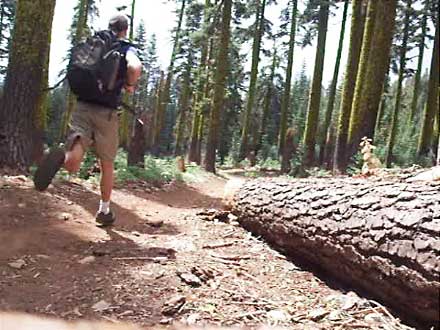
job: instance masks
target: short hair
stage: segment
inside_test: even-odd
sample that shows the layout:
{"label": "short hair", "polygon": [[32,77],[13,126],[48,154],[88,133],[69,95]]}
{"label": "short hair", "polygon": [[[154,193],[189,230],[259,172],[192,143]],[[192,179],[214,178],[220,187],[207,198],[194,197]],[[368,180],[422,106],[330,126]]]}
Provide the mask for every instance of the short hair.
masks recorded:
{"label": "short hair", "polygon": [[124,31],[128,29],[129,22],[129,18],[125,15],[121,14],[117,14],[110,19],[109,24],[109,29],[116,33]]}

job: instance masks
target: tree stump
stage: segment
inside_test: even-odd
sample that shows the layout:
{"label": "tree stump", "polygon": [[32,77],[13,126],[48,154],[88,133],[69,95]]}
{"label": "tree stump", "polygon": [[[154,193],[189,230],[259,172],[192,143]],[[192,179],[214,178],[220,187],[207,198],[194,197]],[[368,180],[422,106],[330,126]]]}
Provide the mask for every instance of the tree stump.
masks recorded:
{"label": "tree stump", "polygon": [[259,179],[245,183],[234,196],[233,211],[243,226],[257,235],[261,235],[268,241],[286,253],[355,288],[365,291],[374,298],[394,308],[402,317],[435,327],[439,327],[440,260],[440,183],[405,183],[393,181],[377,181],[347,178],[285,180],[281,179]]}

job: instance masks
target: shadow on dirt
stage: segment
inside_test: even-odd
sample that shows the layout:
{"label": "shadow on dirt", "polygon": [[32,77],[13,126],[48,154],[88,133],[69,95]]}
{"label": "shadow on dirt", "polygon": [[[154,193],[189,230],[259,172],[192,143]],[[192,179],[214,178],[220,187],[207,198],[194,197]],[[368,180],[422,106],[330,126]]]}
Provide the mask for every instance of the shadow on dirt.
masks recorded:
{"label": "shadow on dirt", "polygon": [[[0,190],[0,310],[17,311],[56,315],[68,319],[83,318],[100,318],[107,313],[113,316],[128,310],[132,311],[132,315],[123,315],[122,318],[136,320],[140,318],[155,324],[161,317],[160,311],[167,292],[157,292],[158,280],[161,287],[173,289],[173,278],[145,278],[142,287],[137,286],[132,276],[148,276],[139,271],[145,269],[154,270],[155,265],[174,262],[177,253],[172,249],[148,245],[148,235],[179,235],[179,230],[171,224],[164,224],[157,228],[151,227],[139,215],[115,202],[111,204],[119,217],[117,227],[106,229],[97,228],[94,223],[94,217],[100,196],[80,185],[72,184],[62,184],[49,189],[47,193],[39,193],[29,186],[11,186]],[[92,306],[101,301],[108,303],[104,311],[98,311]],[[23,260],[23,265],[18,267],[10,266],[12,261]],[[134,239],[133,230],[140,236]],[[144,243],[139,245],[139,239],[144,239]]]}

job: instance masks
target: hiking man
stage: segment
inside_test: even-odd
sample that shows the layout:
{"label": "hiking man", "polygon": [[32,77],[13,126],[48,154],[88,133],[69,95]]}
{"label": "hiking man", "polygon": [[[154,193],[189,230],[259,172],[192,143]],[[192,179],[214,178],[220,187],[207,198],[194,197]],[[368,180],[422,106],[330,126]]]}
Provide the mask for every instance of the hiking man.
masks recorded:
{"label": "hiking man", "polygon": [[[86,150],[93,145],[100,164],[101,176],[100,180],[101,198],[96,218],[97,223],[103,226],[111,225],[115,220],[115,215],[110,209],[110,201],[114,179],[114,162],[119,144],[118,135],[118,127],[119,121],[116,109],[120,106],[122,89],[126,92],[132,94],[142,71],[142,65],[136,54],[136,50],[128,42],[124,41],[127,35],[129,20],[127,16],[118,14],[109,20],[109,31],[102,31],[97,33],[112,39],[113,44],[118,45],[118,60],[114,76],[113,88],[98,97],[83,97],[77,93],[78,98],[77,107],[72,116],[70,124],[70,132],[66,142],[66,149],[56,148],[52,149],[39,166],[34,176],[34,182],[36,190],[43,191],[48,187],[58,170],[63,167],[70,173],[78,172]],[[87,82],[81,83],[77,86],[87,86]],[[69,78],[71,89],[75,91]]]}

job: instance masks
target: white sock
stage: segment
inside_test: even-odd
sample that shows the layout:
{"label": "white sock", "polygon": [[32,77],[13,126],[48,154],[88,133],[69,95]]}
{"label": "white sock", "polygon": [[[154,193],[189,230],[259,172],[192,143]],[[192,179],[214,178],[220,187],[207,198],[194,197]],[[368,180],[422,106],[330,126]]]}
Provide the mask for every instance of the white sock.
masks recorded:
{"label": "white sock", "polygon": [[110,207],[109,209],[110,203],[110,201],[106,202],[105,202],[101,200],[100,201],[99,208],[98,212],[103,212],[101,213],[108,214],[110,211]]}

